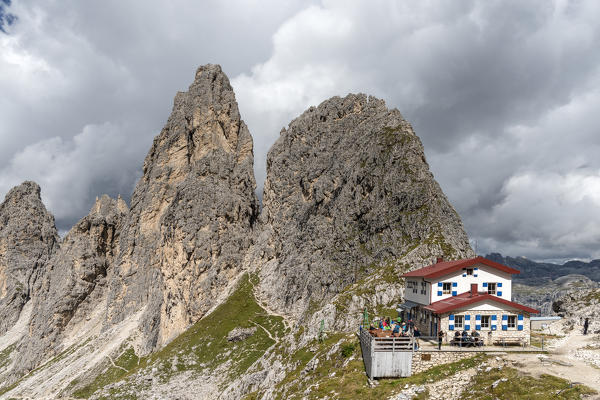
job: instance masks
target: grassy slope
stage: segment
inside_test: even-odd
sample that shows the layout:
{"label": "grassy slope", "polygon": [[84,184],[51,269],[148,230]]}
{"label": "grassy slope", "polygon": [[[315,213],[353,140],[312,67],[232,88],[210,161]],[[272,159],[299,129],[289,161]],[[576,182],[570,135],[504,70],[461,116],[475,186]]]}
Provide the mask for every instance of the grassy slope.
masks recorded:
{"label": "grassy slope", "polygon": [[[569,381],[555,376],[547,375],[542,375],[538,378],[526,375],[513,368],[504,368],[500,370],[495,369],[487,373],[476,375],[471,383],[462,395],[462,399],[485,400],[502,399],[511,400],[528,399],[535,400],[558,399],[580,399],[582,395],[588,395],[597,393],[593,390],[583,385],[577,385],[571,386]],[[496,387],[492,388],[493,383],[503,378],[507,380],[504,382],[500,381]]]}
{"label": "grassy slope", "polygon": [[114,363],[123,368],[109,367],[89,384],[73,393],[76,397],[86,398],[107,385],[125,380],[125,385],[108,390],[110,398],[136,398],[136,384],[132,379],[136,373],[145,374],[156,368],[154,375],[162,382],[168,382],[171,377],[184,371],[201,374],[217,368],[225,363],[229,363],[228,378],[240,376],[275,343],[262,328],[258,327],[255,334],[246,340],[236,343],[228,342],[226,336],[234,327],[252,327],[259,323],[268,330],[274,338],[281,337],[285,333],[282,318],[270,315],[256,303],[252,290],[252,284],[246,275],[233,294],[212,313],[199,321],[161,350],[139,360],[131,348],[126,350]]}
{"label": "grassy slope", "polygon": [[[284,380],[279,383],[275,391],[277,399],[322,399],[326,398],[347,399],[379,399],[386,398],[400,391],[407,384],[420,384],[437,381],[455,374],[458,370],[472,367],[482,362],[484,358],[479,356],[453,363],[441,365],[424,372],[408,378],[390,379],[379,380],[377,385],[373,387],[369,385],[364,369],[359,343],[355,335],[338,333],[330,335],[323,343],[314,342],[307,346],[285,357],[293,367],[288,372]],[[253,400],[261,397],[261,393],[256,392],[247,395],[244,400]],[[306,368],[312,359],[316,357],[319,361],[315,369]]]}

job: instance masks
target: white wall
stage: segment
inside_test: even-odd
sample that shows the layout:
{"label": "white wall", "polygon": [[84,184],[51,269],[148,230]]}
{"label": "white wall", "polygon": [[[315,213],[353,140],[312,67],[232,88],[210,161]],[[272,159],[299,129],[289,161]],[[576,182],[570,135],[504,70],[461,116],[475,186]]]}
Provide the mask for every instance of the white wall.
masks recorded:
{"label": "white wall", "polygon": [[477,303],[473,305],[470,305],[465,308],[457,309],[452,311],[452,313],[458,314],[473,311],[489,311],[510,312],[514,314],[524,313],[518,309],[513,308],[508,306],[496,303],[489,301],[482,301],[484,302]]}
{"label": "white wall", "polygon": [[[420,277],[414,277],[410,278],[406,278],[405,299],[406,300],[412,301],[417,303],[426,305],[430,304],[430,300],[431,284],[425,281]],[[412,288],[409,288],[409,282],[414,282],[416,285],[416,294]],[[422,288],[421,283],[425,282],[425,292],[423,295],[421,292]]]}
{"label": "white wall", "polygon": [[432,292],[431,302],[438,301],[452,296],[452,294],[444,294],[438,297],[438,291],[442,291],[442,287],[438,287],[438,282],[456,282],[457,286],[452,288],[452,291],[456,291],[456,295],[470,291],[470,284],[477,283],[479,292],[487,292],[487,287],[483,287],[483,283],[493,282],[498,283],[502,283],[502,287],[496,289],[503,294],[500,297],[506,300],[512,300],[512,275],[498,270],[482,264],[477,264],[472,267],[479,269],[474,271],[474,275],[468,275],[463,278],[463,271],[458,271],[443,277],[431,280]]}

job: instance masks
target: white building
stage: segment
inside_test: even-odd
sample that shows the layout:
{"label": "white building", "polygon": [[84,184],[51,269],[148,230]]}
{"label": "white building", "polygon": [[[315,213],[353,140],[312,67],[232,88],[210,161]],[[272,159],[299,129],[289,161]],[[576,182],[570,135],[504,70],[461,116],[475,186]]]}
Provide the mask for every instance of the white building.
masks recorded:
{"label": "white building", "polygon": [[445,262],[441,259],[435,264],[401,275],[406,279],[405,302],[400,305],[398,311],[405,314],[405,319],[412,319],[424,335],[435,336],[440,329],[447,334],[453,335],[453,331],[479,331],[486,344],[502,340],[529,343],[529,314],[537,314],[537,310],[512,302],[512,276],[520,271],[481,257]]}

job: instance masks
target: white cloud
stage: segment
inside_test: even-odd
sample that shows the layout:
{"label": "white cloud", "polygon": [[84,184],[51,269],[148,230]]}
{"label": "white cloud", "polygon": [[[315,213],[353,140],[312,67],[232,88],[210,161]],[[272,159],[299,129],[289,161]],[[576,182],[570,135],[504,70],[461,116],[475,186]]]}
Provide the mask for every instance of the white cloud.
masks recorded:
{"label": "white cloud", "polygon": [[113,125],[109,123],[98,125],[86,125],[82,132],[70,139],[54,137],[29,145],[14,155],[5,167],[0,173],[0,192],[6,192],[12,187],[26,180],[34,180],[41,186],[43,201],[54,214],[57,219],[68,221],[72,224],[89,212],[91,196],[102,194],[91,192],[98,186],[115,193],[130,194],[133,189],[132,182],[139,178],[137,162],[141,156],[141,147],[130,147],[127,133],[131,127]]}

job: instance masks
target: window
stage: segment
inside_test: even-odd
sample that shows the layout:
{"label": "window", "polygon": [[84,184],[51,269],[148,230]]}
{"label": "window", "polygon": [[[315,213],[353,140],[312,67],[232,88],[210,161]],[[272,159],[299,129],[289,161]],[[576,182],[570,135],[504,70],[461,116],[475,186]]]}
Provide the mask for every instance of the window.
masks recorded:
{"label": "window", "polygon": [[422,281],[424,282],[421,282],[421,291],[420,293],[424,295],[428,294],[427,293],[427,286],[426,282]]}
{"label": "window", "polygon": [[455,329],[464,328],[464,316],[462,315],[456,315],[455,314],[454,319],[455,317],[454,324]]}
{"label": "window", "polygon": [[516,328],[516,316],[514,315],[509,315],[508,318],[507,322],[507,326],[509,329],[512,328]]}
{"label": "window", "polygon": [[473,269],[471,268],[465,268],[466,275],[473,275]]}
{"label": "window", "polygon": [[442,293],[445,294],[451,294],[451,282],[444,282],[443,284],[443,288]]}
{"label": "window", "polygon": [[495,295],[496,293],[496,283],[488,283],[488,294],[492,294]]}
{"label": "window", "polygon": [[484,316],[481,316],[481,328],[490,328],[490,316],[488,315]]}

